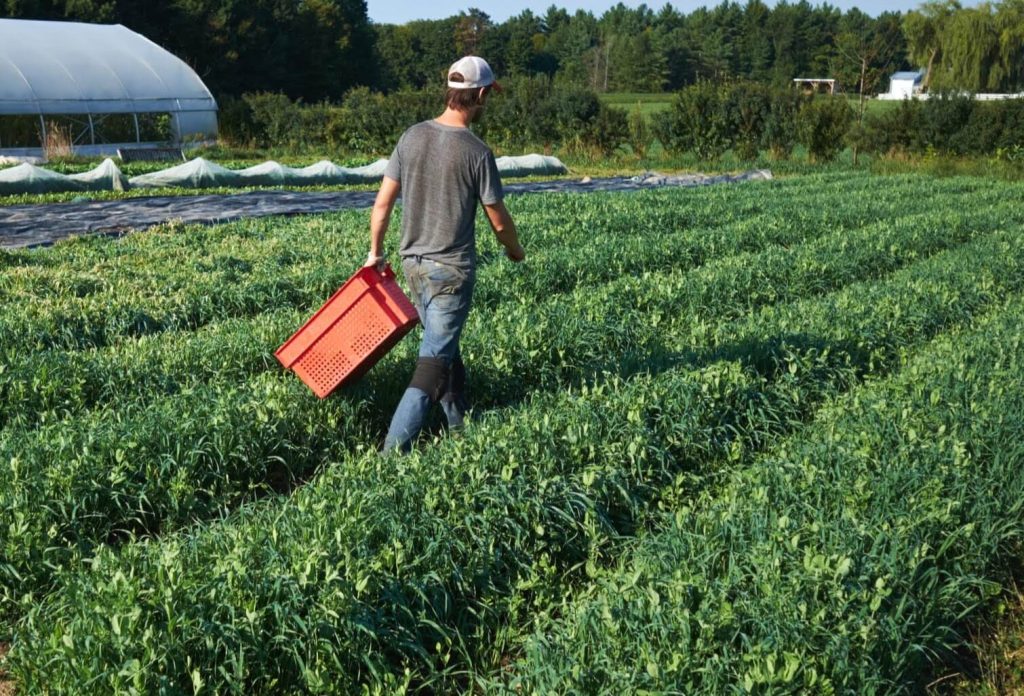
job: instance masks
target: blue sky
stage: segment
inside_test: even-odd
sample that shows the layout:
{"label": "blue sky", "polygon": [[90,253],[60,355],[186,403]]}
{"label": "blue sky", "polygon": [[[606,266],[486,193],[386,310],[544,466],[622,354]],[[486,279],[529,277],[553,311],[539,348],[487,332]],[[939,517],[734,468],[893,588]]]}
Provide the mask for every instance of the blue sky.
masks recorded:
{"label": "blue sky", "polygon": [[[374,22],[400,24],[416,19],[437,19],[452,16],[471,7],[476,7],[487,13],[495,21],[501,22],[529,8],[536,14],[543,14],[553,4],[572,13],[579,9],[588,10],[599,16],[607,9],[617,4],[616,0],[563,0],[555,2],[551,0],[479,0],[468,2],[457,0],[434,0],[427,2],[420,0],[367,0],[369,18]],[[920,0],[832,0],[829,4],[844,10],[856,7],[873,16],[887,10],[904,11],[916,8],[921,4]],[[720,4],[720,0],[705,2],[698,0],[669,3],[681,12],[688,13],[701,6],[713,6]],[[665,1],[653,0],[645,4],[656,10],[664,6]],[[624,0],[627,6],[636,7],[643,3]],[[968,0],[964,5],[977,5],[977,0]],[[810,0],[813,5],[822,5],[821,0]],[[774,5],[774,0],[765,0],[769,6]]]}

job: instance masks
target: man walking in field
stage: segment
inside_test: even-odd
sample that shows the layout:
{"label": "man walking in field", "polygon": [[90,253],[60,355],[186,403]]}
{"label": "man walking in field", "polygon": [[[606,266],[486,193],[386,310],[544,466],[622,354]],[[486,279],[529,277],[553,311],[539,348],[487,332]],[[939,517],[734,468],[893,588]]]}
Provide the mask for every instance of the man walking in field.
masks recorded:
{"label": "man walking in field", "polygon": [[445,111],[437,118],[414,125],[403,133],[390,159],[371,214],[370,245],[366,266],[381,266],[384,262],[383,239],[399,192],[403,197],[402,234],[399,250],[406,278],[423,326],[423,335],[414,375],[395,412],[383,448],[408,451],[421,430],[433,404],[440,402],[451,428],[461,428],[468,405],[465,392],[465,369],[459,352],[459,340],[469,312],[476,270],[475,218],[478,201],[483,205],[489,221],[509,260],[522,262],[526,254],[518,239],[515,225],[503,202],[502,186],[493,153],[468,127],[481,116],[491,90],[500,90],[489,65],[480,57],[470,56],[462,58],[449,68]]}

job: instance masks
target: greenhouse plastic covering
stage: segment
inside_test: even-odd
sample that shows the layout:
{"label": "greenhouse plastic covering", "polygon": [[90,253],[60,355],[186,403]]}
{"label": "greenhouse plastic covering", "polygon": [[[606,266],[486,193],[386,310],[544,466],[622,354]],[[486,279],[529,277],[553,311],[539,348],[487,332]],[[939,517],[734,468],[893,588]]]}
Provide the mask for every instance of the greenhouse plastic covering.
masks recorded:
{"label": "greenhouse plastic covering", "polygon": [[[344,168],[325,160],[303,168],[291,168],[272,161],[240,170],[231,170],[200,157],[177,166],[126,179],[112,160],[108,159],[92,171],[83,174],[63,175],[28,163],[0,170],[0,195],[85,191],[122,190],[130,188],[193,188],[275,186],[310,186],[373,183],[382,178],[387,162],[384,158],[362,167]],[[497,159],[498,169],[505,176],[549,175],[567,173],[567,168],[556,158],[533,154],[517,157],[502,157]]]}
{"label": "greenhouse plastic covering", "polygon": [[38,115],[43,114],[83,114],[216,111],[216,103],[206,86],[187,64],[153,42],[121,25],[106,25],[66,22],[0,19],[0,114]]}

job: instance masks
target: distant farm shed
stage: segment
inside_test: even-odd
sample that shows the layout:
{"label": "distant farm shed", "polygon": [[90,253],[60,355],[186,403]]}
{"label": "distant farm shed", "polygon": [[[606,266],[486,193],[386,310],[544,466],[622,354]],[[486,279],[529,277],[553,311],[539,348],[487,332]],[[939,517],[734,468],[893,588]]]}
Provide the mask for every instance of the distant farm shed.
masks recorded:
{"label": "distant farm shed", "polygon": [[921,92],[924,73],[907,71],[905,72],[897,72],[892,75],[890,79],[890,88],[888,93],[880,96],[892,100],[907,99],[919,96]]}
{"label": "distant farm shed", "polygon": [[55,134],[81,154],[111,154],[119,147],[156,143],[175,143],[214,138],[217,132],[217,103],[201,79],[185,62],[141,35],[121,25],[101,25],[71,22],[0,19],[0,155],[42,155],[44,146],[53,143]]}

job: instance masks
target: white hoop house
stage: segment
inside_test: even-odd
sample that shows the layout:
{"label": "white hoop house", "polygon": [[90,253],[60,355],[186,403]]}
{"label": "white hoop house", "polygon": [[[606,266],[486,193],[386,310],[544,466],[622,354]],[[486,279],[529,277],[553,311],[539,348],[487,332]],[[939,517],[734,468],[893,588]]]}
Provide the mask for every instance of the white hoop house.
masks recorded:
{"label": "white hoop house", "polygon": [[217,104],[204,83],[185,62],[141,35],[121,25],[99,25],[82,23],[0,19],[0,151],[41,150],[47,139],[47,130],[59,123],[76,151],[91,153],[110,152],[114,146],[210,139],[217,134]]}

